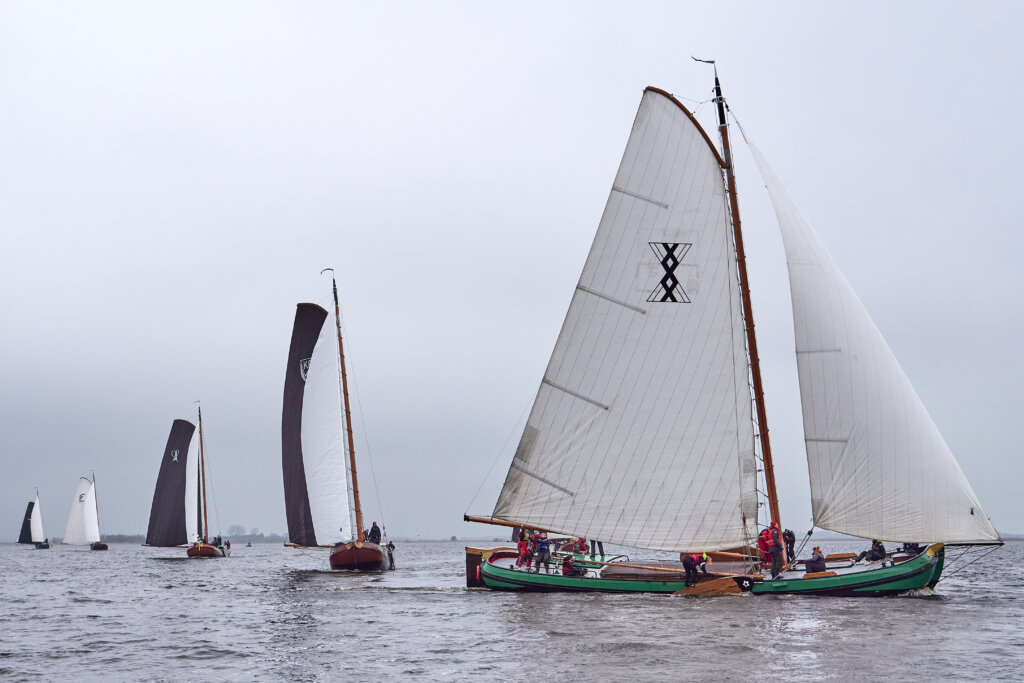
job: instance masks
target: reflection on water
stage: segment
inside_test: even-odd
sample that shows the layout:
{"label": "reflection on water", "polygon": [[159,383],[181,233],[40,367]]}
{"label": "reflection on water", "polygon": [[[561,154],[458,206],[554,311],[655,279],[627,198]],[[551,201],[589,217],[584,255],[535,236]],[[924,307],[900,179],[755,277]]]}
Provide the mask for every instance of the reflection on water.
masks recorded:
{"label": "reflection on water", "polygon": [[432,680],[529,680],[554,675],[580,680],[733,680],[742,676],[809,679],[892,678],[895,671],[914,671],[914,676],[986,679],[1007,675],[1024,662],[1023,544],[1012,544],[950,576],[925,596],[869,599],[739,595],[707,599],[666,595],[518,594],[464,588],[462,543],[400,543],[398,571],[374,574],[329,571],[326,551],[295,550],[269,545],[238,548],[229,559],[187,560],[178,551],[114,544],[106,554],[62,546],[46,552],[9,545],[0,546],[0,677],[204,680],[376,680],[399,677]]}

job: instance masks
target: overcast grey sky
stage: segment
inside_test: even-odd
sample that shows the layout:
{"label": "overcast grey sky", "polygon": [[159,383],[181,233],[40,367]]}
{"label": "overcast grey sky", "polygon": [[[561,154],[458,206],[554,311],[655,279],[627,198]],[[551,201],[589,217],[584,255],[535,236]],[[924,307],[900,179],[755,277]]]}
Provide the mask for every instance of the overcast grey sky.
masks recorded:
{"label": "overcast grey sky", "polygon": [[[0,2],[0,493],[0,539],[15,539],[26,502],[39,487],[48,535],[60,535],[78,476],[96,470],[104,533],[144,533],[161,452],[173,418],[194,418],[194,401],[202,398],[218,522],[285,531],[280,460],[281,397],[294,304],[303,300],[327,304],[330,285],[321,268],[336,268],[359,401],[356,426],[366,513],[398,536],[490,535],[490,528],[462,523],[462,512],[490,513],[591,242],[645,85],[656,85],[686,99],[706,100],[713,74],[689,56],[716,57],[729,104],[821,235],[898,356],[998,529],[1024,533],[1024,464],[1019,443],[1022,371],[1015,352],[1022,334],[1020,192],[1024,135],[1019,128],[1022,6],[1018,3],[866,3],[851,10],[828,3],[492,3],[250,3]],[[739,187],[785,525],[804,532],[810,516],[785,262],[770,204],[745,148],[738,155]],[[383,510],[375,495],[366,450],[372,454]]]}

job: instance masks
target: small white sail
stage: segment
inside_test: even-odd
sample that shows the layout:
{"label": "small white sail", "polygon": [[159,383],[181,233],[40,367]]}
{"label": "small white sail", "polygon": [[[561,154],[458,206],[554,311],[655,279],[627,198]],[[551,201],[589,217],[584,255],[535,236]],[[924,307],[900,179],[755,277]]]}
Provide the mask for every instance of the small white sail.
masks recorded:
{"label": "small white sail", "polygon": [[650,88],[644,95],[598,230],[494,512],[493,517],[628,546],[662,550],[721,549],[741,545],[756,535],[756,468],[751,396],[736,259],[722,167],[709,140],[677,101]]}
{"label": "small white sail", "polygon": [[63,536],[62,543],[72,545],[87,545],[100,541],[98,518],[95,495],[95,488],[92,481],[82,476],[78,482],[71,505]]}
{"label": "small white sail", "polygon": [[961,542],[998,540],[998,535],[951,452],[872,319],[807,220],[802,215],[755,146],[747,140],[772,199],[784,239],[792,297],[797,358],[814,522],[819,527],[851,535],[900,542]]}
{"label": "small white sail", "polygon": [[43,527],[43,523],[40,504],[38,494],[35,500],[30,522],[31,534],[31,540],[35,543],[43,542],[46,538]]}
{"label": "small white sail", "polygon": [[185,513],[185,523],[187,542],[191,544],[202,540],[199,533],[201,523],[199,519],[199,497],[201,493],[199,489],[199,438],[197,433],[190,441],[186,461],[184,505]]}
{"label": "small white sail", "polygon": [[[336,327],[332,318],[323,323],[306,372],[303,396],[301,434],[302,454],[311,519],[314,527],[316,540],[319,545],[330,545],[353,538],[354,524],[351,509],[352,490],[348,477],[348,460],[346,456],[342,426],[343,420],[339,398],[339,365]],[[348,490],[347,498],[339,493]]]}

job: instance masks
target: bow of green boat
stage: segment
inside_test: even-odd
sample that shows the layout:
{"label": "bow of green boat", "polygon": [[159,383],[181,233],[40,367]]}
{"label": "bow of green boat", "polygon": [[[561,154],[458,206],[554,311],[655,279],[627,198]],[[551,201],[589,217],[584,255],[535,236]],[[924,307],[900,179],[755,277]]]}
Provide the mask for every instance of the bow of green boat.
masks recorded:
{"label": "bow of green boat", "polygon": [[798,568],[785,571],[776,578],[741,582],[740,587],[755,594],[788,594],[842,596],[875,596],[892,595],[920,589],[934,587],[940,578],[944,562],[944,544],[932,544],[917,555],[894,553],[882,560],[859,565],[852,558],[827,563],[825,572],[806,573]]}

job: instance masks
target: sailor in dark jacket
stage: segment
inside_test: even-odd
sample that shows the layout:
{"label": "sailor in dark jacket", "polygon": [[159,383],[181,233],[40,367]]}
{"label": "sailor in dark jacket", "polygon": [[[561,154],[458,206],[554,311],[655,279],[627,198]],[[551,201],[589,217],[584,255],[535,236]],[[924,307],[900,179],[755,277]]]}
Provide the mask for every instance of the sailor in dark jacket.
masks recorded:
{"label": "sailor in dark jacket", "polygon": [[880,540],[874,540],[870,550],[861,552],[857,559],[857,563],[865,559],[869,562],[881,560],[886,557],[886,549]]}
{"label": "sailor in dark jacket", "polygon": [[805,562],[806,573],[826,571],[826,562],[823,554],[821,548],[816,546],[813,550],[812,557]]}
{"label": "sailor in dark jacket", "polygon": [[795,557],[795,551],[794,549],[796,537],[793,531],[789,529],[785,529],[782,534],[782,537],[785,544],[787,557],[791,563]]}
{"label": "sailor in dark jacket", "polygon": [[771,559],[771,574],[773,579],[777,577],[782,571],[783,559],[783,551],[781,535],[779,529],[778,521],[772,521],[769,528],[769,535],[767,541],[768,548]]}
{"label": "sailor in dark jacket", "polygon": [[377,544],[379,544],[381,540],[381,531],[376,522],[374,521],[369,531],[367,539],[370,542]]}

